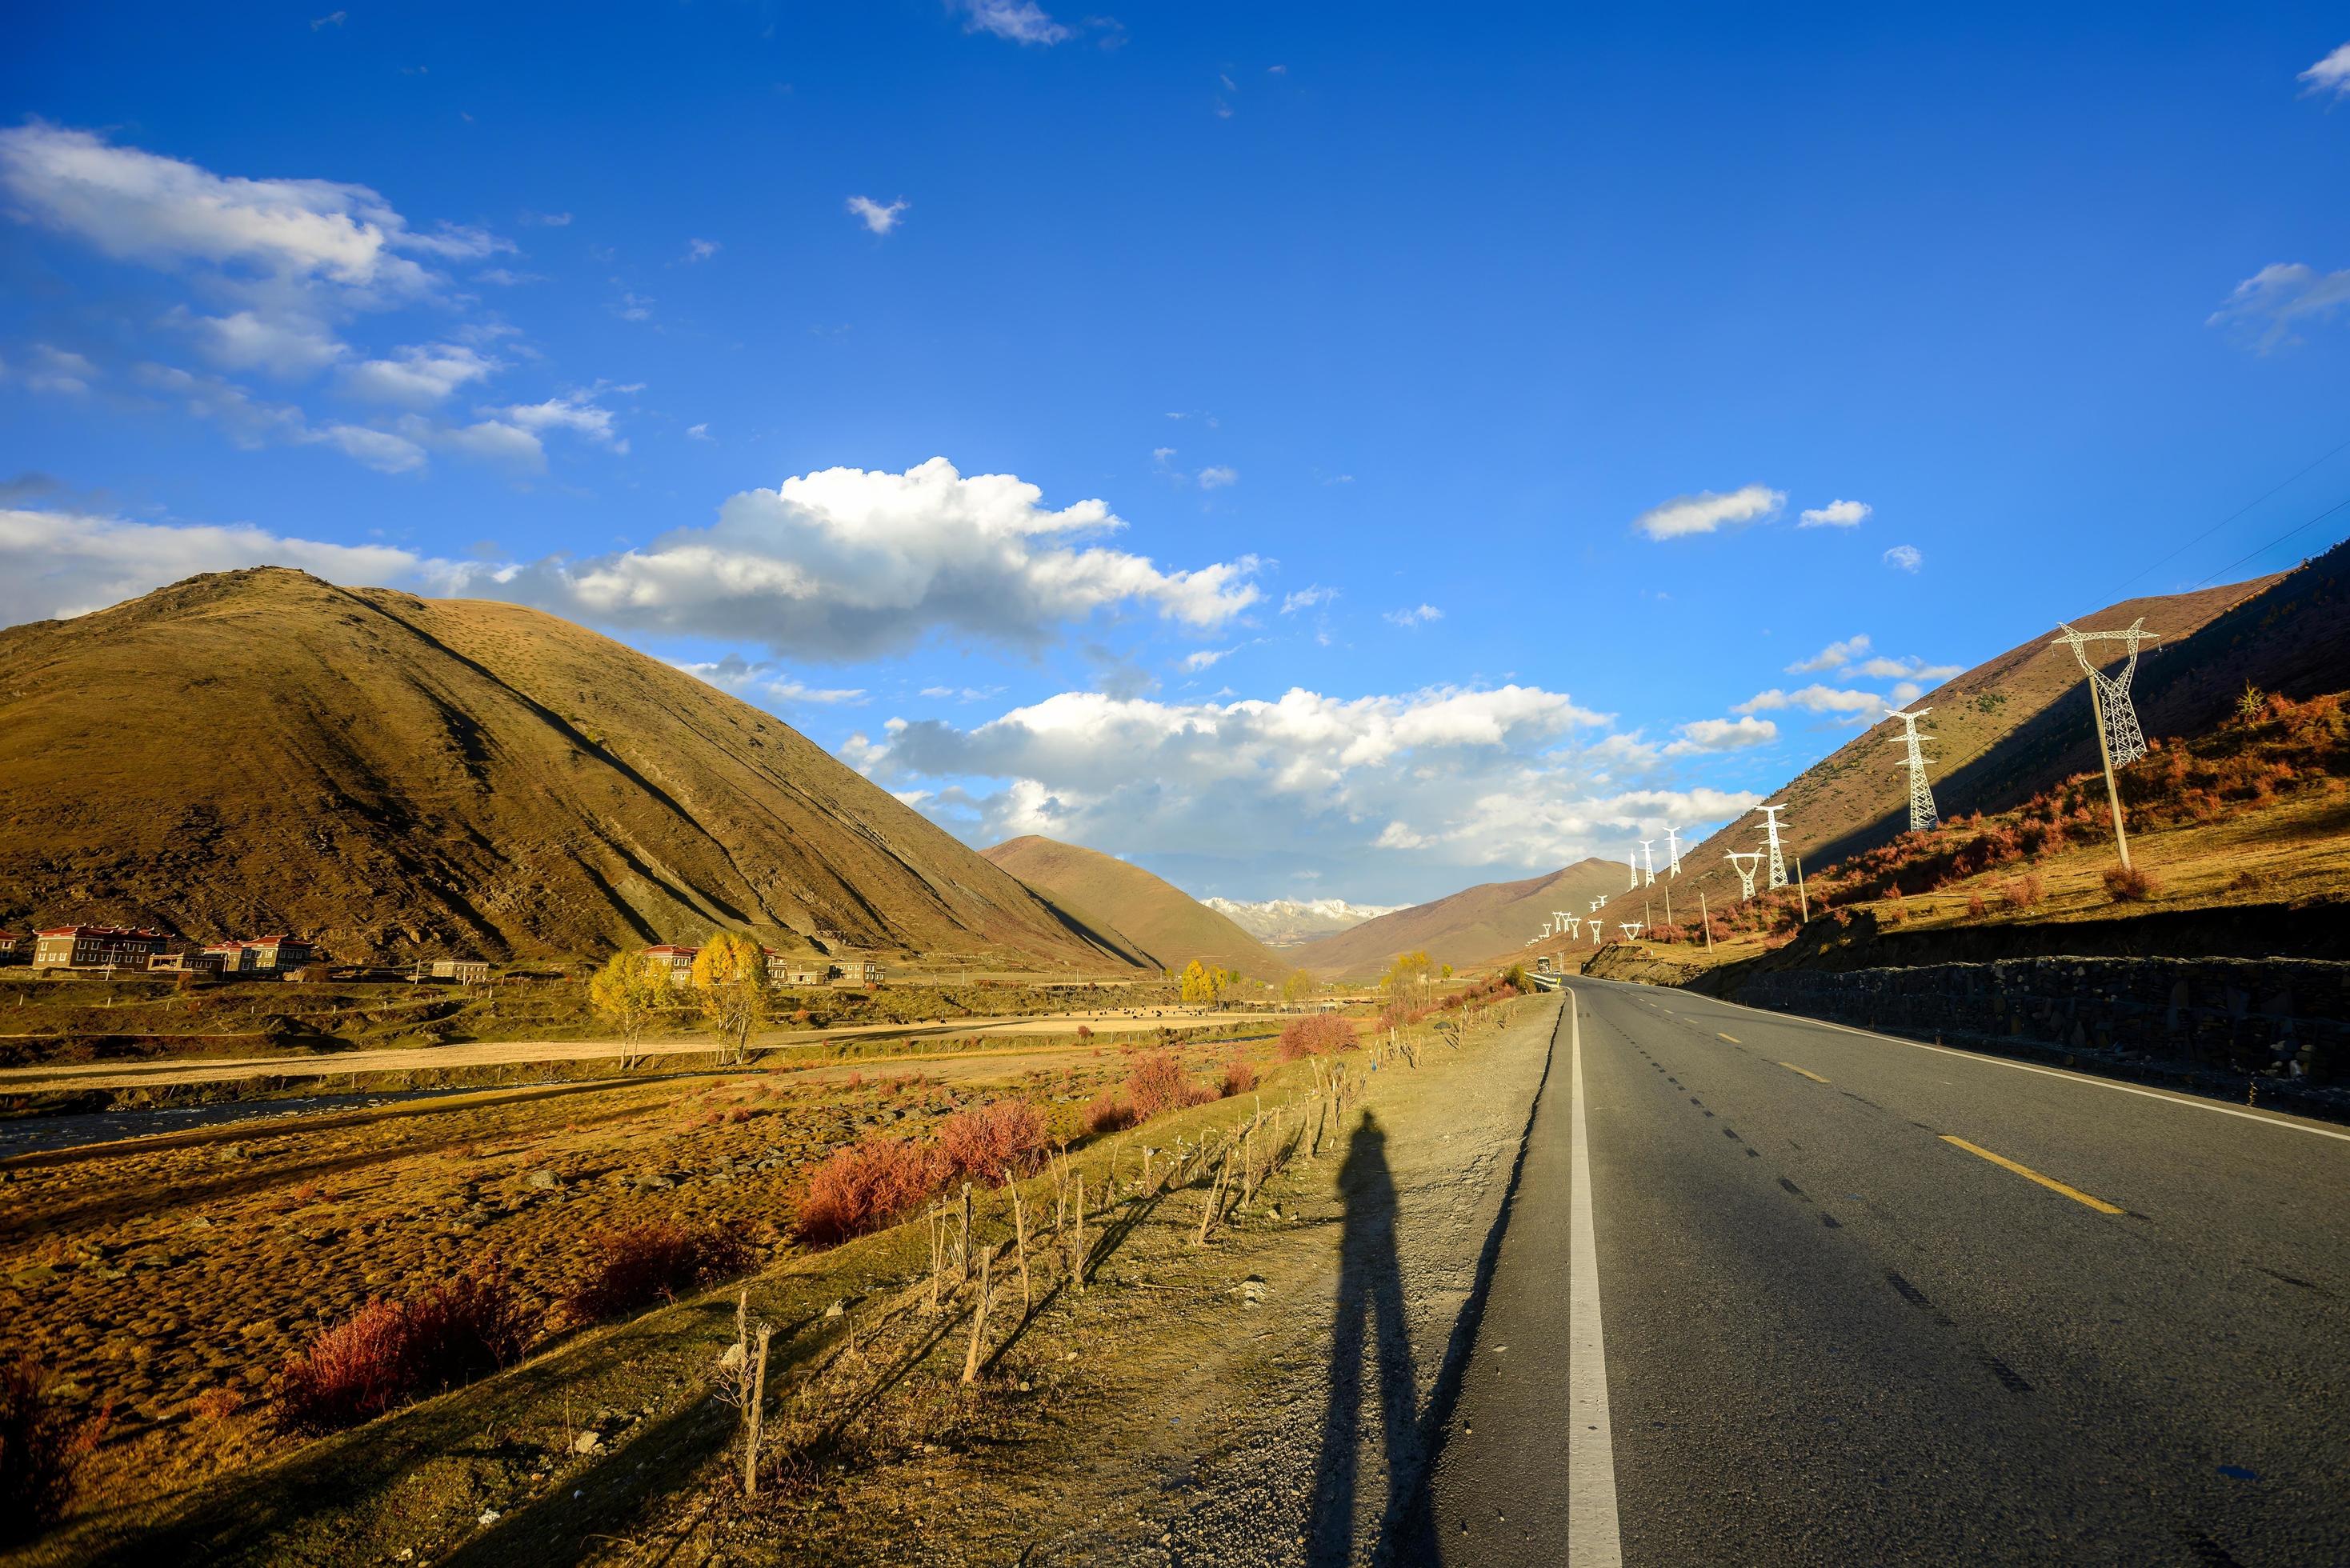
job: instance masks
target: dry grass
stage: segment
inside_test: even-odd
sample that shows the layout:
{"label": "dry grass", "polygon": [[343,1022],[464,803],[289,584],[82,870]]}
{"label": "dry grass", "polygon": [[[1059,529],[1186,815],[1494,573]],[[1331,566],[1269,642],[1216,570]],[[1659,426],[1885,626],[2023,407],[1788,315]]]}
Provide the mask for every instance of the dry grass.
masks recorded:
{"label": "dry grass", "polygon": [[25,1358],[0,1369],[0,1542],[30,1538],[57,1521],[73,1499],[82,1464],[105,1432],[107,1414],[83,1418],[53,1398],[48,1377],[36,1363]]}

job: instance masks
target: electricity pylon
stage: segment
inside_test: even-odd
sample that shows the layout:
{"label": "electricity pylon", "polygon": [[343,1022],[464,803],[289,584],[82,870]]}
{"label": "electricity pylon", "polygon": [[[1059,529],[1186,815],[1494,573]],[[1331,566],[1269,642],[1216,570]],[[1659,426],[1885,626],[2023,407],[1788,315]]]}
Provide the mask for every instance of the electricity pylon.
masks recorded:
{"label": "electricity pylon", "polygon": [[[2142,616],[2125,630],[2083,633],[2062,622],[2066,635],[2052,641],[2051,646],[2069,645],[2087,677],[2093,698],[2093,722],[2096,728],[2121,867],[2126,872],[2131,867],[2121,804],[2114,770],[2144,756],[2147,747],[2127,692],[2137,659],[2139,641],[2154,639],[2158,635],[2142,630]],[[2106,676],[2087,658],[2085,643],[2123,640],[2127,646],[2127,659],[2117,675]]]}
{"label": "electricity pylon", "polygon": [[1656,880],[1654,875],[1652,848],[1653,840],[1638,841],[1643,861],[1643,885],[1653,885]]}
{"label": "electricity pylon", "polygon": [[1932,710],[1918,710],[1914,712],[1896,710],[1886,716],[1903,722],[1905,736],[1893,739],[1890,743],[1907,744],[1906,765],[1908,774],[1910,829],[1914,832],[1939,828],[1939,815],[1929,783],[1917,722]]}
{"label": "electricity pylon", "polygon": [[1754,892],[1754,880],[1762,852],[1757,851],[1728,852],[1725,857],[1731,862],[1742,881],[1743,898],[1751,900]]}
{"label": "electricity pylon", "polygon": [[1676,830],[1669,824],[1668,832],[1669,861],[1669,876],[1678,877],[1680,867]]}
{"label": "electricity pylon", "polygon": [[1619,923],[1619,929],[1627,940],[1633,940],[1644,927],[1637,923],[1624,922]]}
{"label": "electricity pylon", "polygon": [[1630,875],[1627,884],[1627,890],[1637,889],[1639,885],[1639,871],[1637,855],[1627,855],[1627,866]]}
{"label": "electricity pylon", "polygon": [[1592,898],[1589,905],[1589,911],[1596,913],[1603,908],[1607,900],[1604,897]]}
{"label": "electricity pylon", "polygon": [[1785,871],[1779,833],[1780,825],[1776,814],[1785,808],[1783,804],[1758,807],[1766,816],[1768,867],[1767,888],[1773,889],[1785,886],[1788,880]]}
{"label": "electricity pylon", "polygon": [[1579,940],[1582,922],[1581,918],[1570,917],[1567,921],[1567,933],[1570,939]]}

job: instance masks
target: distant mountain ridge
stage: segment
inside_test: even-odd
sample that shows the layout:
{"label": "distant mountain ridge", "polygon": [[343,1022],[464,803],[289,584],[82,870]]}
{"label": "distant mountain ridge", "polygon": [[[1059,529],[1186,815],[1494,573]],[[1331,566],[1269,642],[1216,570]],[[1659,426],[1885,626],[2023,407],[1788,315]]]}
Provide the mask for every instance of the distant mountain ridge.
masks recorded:
{"label": "distant mountain ridge", "polygon": [[1273,949],[1281,950],[1336,934],[1405,907],[1357,905],[1337,898],[1305,900],[1279,898],[1248,903],[1212,897],[1201,901]]}
{"label": "distant mountain ridge", "polygon": [[1016,877],[1094,931],[1143,955],[1156,968],[1179,971],[1194,959],[1260,980],[1279,980],[1294,967],[1226,917],[1145,869],[1100,852],[1036,836],[1024,836],[983,850],[983,858]]}
{"label": "distant mountain ridge", "polygon": [[1401,953],[1424,950],[1433,961],[1460,968],[1489,959],[1506,946],[1515,949],[1557,909],[1581,914],[1592,899],[1621,888],[1624,868],[1608,862],[1587,858],[1555,872],[1516,881],[1479,885],[1437,900],[1392,912],[1336,935],[1287,950],[1286,956],[1300,967],[1328,979],[1365,979],[1374,977]]}
{"label": "distant mountain ridge", "polygon": [[288,931],[319,940],[334,959],[597,959],[617,948],[741,929],[784,951],[852,949],[1061,970],[1129,970],[1137,961],[776,719],[663,662],[557,618],[514,605],[338,587],[296,570],[264,568],[197,576],[91,615],[0,628],[0,925],[28,920],[147,924],[204,938]]}

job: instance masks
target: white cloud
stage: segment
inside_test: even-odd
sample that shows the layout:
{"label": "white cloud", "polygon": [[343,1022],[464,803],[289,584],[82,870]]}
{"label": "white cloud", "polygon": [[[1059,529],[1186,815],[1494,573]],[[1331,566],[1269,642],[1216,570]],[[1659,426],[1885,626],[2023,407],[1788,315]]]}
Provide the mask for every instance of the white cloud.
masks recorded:
{"label": "white cloud", "polygon": [[1775,516],[1786,502],[1785,493],[1752,483],[1731,493],[1704,492],[1673,499],[1646,512],[1635,520],[1634,527],[1652,539],[1659,540],[1714,532],[1724,526],[1745,524]]}
{"label": "white cloud", "polygon": [[878,737],[853,738],[843,755],[889,788],[928,785],[939,781],[1000,780],[993,792],[976,795],[955,784],[933,792],[921,807],[979,843],[1032,832],[1141,857],[1189,856],[1208,846],[1246,875],[1276,857],[1299,876],[1320,863],[1361,877],[1366,857],[1427,867],[1554,866],[1586,854],[1623,827],[1714,821],[1743,809],[1755,796],[1623,782],[1626,763],[1654,765],[1653,754],[1580,740],[1607,722],[1562,693],[1513,685],[1496,689],[1440,688],[1345,700],[1295,688],[1278,699],[1176,703],[1067,691],[965,730],[941,721],[891,722]]}
{"label": "white cloud", "polygon": [[857,217],[876,235],[886,235],[900,223],[902,213],[910,209],[910,203],[901,198],[885,205],[862,195],[852,195],[846,201],[846,210]]}
{"label": "white cloud", "polygon": [[384,472],[403,472],[424,467],[428,458],[419,444],[397,433],[338,422],[310,431],[305,439],[332,446],[369,467]]}
{"label": "white cloud", "polygon": [[249,525],[158,524],[73,512],[0,509],[0,625],[78,615],[133,597],[197,573],[271,565],[295,566],[345,584],[380,584],[403,576],[420,565],[410,552],[385,546],[349,546],[276,535]]}
{"label": "white cloud", "polygon": [[325,16],[313,19],[309,25],[314,33],[329,26],[341,26],[347,19],[348,12],[341,10],[338,10]]}
{"label": "white cloud", "polygon": [[80,396],[102,375],[96,365],[84,355],[46,344],[35,344],[28,364],[13,368],[0,363],[0,379],[13,380],[32,391],[66,396]]}
{"label": "white cloud", "polygon": [[1844,667],[1856,658],[1866,653],[1872,643],[1867,634],[1858,634],[1849,639],[1831,643],[1811,658],[1786,666],[1789,673],[1806,673]]}
{"label": "white cloud", "polygon": [[194,332],[199,351],[213,364],[234,370],[261,369],[287,379],[307,376],[343,359],[350,350],[319,322],[298,315],[270,317],[247,309],[219,317],[197,317],[181,307],[166,317],[172,324]]}
{"label": "white cloud", "polygon": [[1207,649],[1196,650],[1185,656],[1181,662],[1181,667],[1186,673],[1197,673],[1211,667],[1237,650],[1237,647],[1220,649]]}
{"label": "white cloud", "polygon": [[623,320],[640,321],[650,319],[652,301],[650,297],[625,291],[612,307],[616,315]]}
{"label": "white cloud", "polygon": [[708,423],[704,422],[691,425],[687,428],[685,434],[688,439],[700,441],[711,441],[715,439],[710,435]]}
{"label": "white cloud", "polygon": [[1800,514],[1798,526],[1804,528],[1825,526],[1849,527],[1857,525],[1873,514],[1873,507],[1862,502],[1837,499],[1822,508],[1803,510]]}
{"label": "white cloud", "polygon": [[1401,628],[1413,628],[1442,618],[1443,611],[1425,602],[1416,607],[1386,612],[1382,618]]}
{"label": "white cloud", "polygon": [[688,241],[687,247],[683,259],[689,264],[705,261],[712,257],[723,248],[720,243],[702,238],[692,238]]}
{"label": "white cloud", "polygon": [[1048,46],[1063,42],[1075,36],[1073,29],[1056,22],[1034,0],[963,0],[966,32],[983,32],[1024,45],[1035,44]]}
{"label": "white cloud", "polygon": [[534,472],[545,469],[545,450],[537,436],[529,431],[499,420],[485,420],[465,427],[442,430],[435,437],[438,445],[470,458]]}
{"label": "white cloud", "polygon": [[865,689],[827,689],[812,687],[797,678],[780,671],[770,660],[751,661],[737,654],[730,654],[717,661],[680,661],[674,666],[729,692],[764,698],[779,704],[860,705],[868,699]]}
{"label": "white cloud", "polygon": [[1922,564],[1922,553],[1910,545],[1898,545],[1884,551],[1883,559],[1887,566],[1908,572],[1916,573]]}
{"label": "white cloud", "polygon": [[2271,264],[2240,284],[2222,306],[2207,319],[2207,325],[2230,328],[2241,339],[2263,353],[2301,341],[2294,331],[2296,322],[2324,320],[2350,299],[2350,268],[2324,275],[2304,264]]}
{"label": "white cloud", "polygon": [[1228,466],[1210,466],[1200,471],[1197,476],[1197,483],[1202,490],[1228,487],[1237,483],[1239,476],[1236,470]]}
{"label": "white cloud", "polygon": [[1797,707],[1817,714],[1855,714],[1874,715],[1887,705],[1884,698],[1876,693],[1857,690],[1835,689],[1816,683],[1790,692],[1773,687],[1731,708],[1733,712],[1744,714]]}
{"label": "white cloud", "polygon": [[1284,596],[1279,613],[1285,615],[1327,604],[1339,597],[1339,590],[1315,584]]}
{"label": "white cloud", "polygon": [[348,369],[342,378],[346,391],[365,400],[421,408],[442,402],[465,383],[486,379],[503,368],[500,362],[463,345],[442,343],[400,347],[388,358],[369,359]]}
{"label": "white cloud", "polygon": [[1953,665],[1928,665],[1913,655],[1897,659],[1882,657],[1872,658],[1856,667],[1856,672],[1861,675],[1881,679],[1921,680],[1939,682],[1964,672],[1964,667]]}
{"label": "white cloud", "polygon": [[1664,747],[1665,755],[1676,756],[1733,751],[1767,743],[1777,738],[1777,726],[1771,721],[1758,719],[1749,714],[1734,720],[1716,719],[1700,720],[1680,726],[1681,738]]}
{"label": "white cloud", "polygon": [[625,454],[629,444],[616,435],[613,413],[591,401],[588,394],[574,392],[556,397],[536,404],[508,406],[502,409],[485,409],[479,411],[500,416],[511,424],[536,434],[551,430],[567,430]]}
{"label": "white cloud", "polygon": [[2345,43],[2296,78],[2309,84],[2308,92],[2331,92],[2339,97],[2350,94],[2350,43]]}
{"label": "white cloud", "polygon": [[964,476],[941,457],[901,473],[837,467],[789,479],[776,489],[743,492],[723,504],[714,527],[678,529],[644,548],[577,561],[558,557],[496,568],[454,566],[441,575],[445,587],[541,603],[573,616],[638,628],[744,639],[797,657],[851,659],[902,649],[934,633],[1033,649],[1098,610],[1136,605],[1197,630],[1221,627],[1260,599],[1253,556],[1188,570],[1163,570],[1147,557],[1085,541],[1126,526],[1099,499],[1047,511],[1038,487],[1006,474]]}

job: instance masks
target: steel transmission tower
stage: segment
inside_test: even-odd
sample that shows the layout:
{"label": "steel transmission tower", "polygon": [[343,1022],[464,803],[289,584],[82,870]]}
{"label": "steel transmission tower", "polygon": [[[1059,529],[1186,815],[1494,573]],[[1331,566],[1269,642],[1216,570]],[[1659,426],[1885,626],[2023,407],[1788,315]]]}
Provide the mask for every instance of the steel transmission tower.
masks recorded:
{"label": "steel transmission tower", "polygon": [[1607,900],[1603,898],[1595,898],[1589,903],[1589,912],[1596,913],[1603,908]]}
{"label": "steel transmission tower", "polygon": [[1634,939],[1643,928],[1639,923],[1624,922],[1619,924],[1619,929],[1627,940]]}
{"label": "steel transmission tower", "polygon": [[[2128,871],[2130,861],[2122,808],[2114,770],[2144,756],[2147,747],[2128,694],[2128,686],[2137,661],[2139,642],[2157,637],[2142,628],[2143,617],[2121,631],[2082,633],[2064,623],[2065,636],[2051,642],[2051,646],[2069,645],[2088,679],[2093,697],[2093,721],[2097,732],[2121,867]],[[2087,657],[2086,643],[2121,641],[2127,645],[2127,658],[2117,675],[2107,676]]]}
{"label": "steel transmission tower", "polygon": [[1677,877],[1681,867],[1678,848],[1677,831],[1669,824],[1668,832],[1669,861],[1669,876]]}
{"label": "steel transmission tower", "polygon": [[1728,852],[1725,857],[1731,862],[1742,881],[1743,898],[1751,900],[1754,892],[1754,880],[1762,856],[1762,850],[1741,852]]}
{"label": "steel transmission tower", "polygon": [[1637,854],[1629,854],[1627,857],[1627,867],[1630,875],[1627,884],[1627,890],[1637,889],[1639,886],[1639,870]]}
{"label": "steel transmission tower", "polygon": [[1768,867],[1767,888],[1774,889],[1787,885],[1788,879],[1785,871],[1780,837],[1780,824],[1776,814],[1785,809],[1783,804],[1758,807],[1766,816]]}
{"label": "steel transmission tower", "polygon": [[1638,841],[1642,854],[1643,867],[1643,880],[1641,886],[1653,885],[1656,880],[1654,875],[1652,848],[1653,840]]}
{"label": "steel transmission tower", "polygon": [[1927,831],[1939,827],[1939,815],[1929,783],[1917,722],[1932,710],[1918,710],[1914,712],[1896,711],[1887,716],[1903,722],[1905,735],[1890,742],[1907,745],[1906,761],[1909,787],[1909,819],[1911,831]]}

